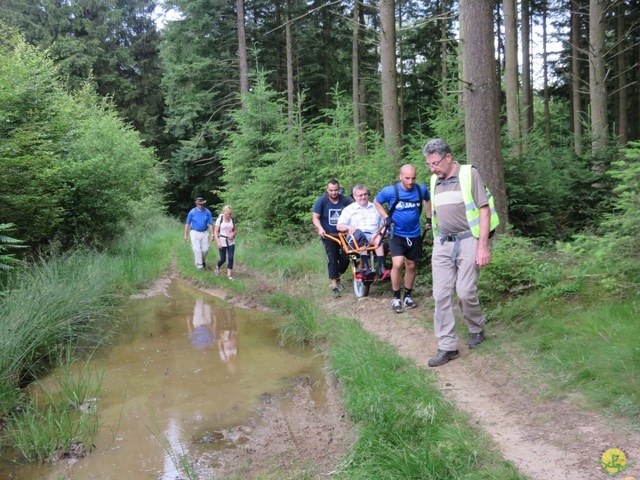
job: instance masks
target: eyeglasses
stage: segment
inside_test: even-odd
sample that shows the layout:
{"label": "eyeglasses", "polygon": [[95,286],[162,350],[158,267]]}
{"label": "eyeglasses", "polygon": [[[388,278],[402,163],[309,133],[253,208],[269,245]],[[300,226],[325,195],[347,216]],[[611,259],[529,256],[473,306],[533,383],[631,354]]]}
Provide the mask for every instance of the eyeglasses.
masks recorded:
{"label": "eyeglasses", "polygon": [[425,166],[430,168],[434,167],[438,167],[440,163],[444,160],[447,155],[446,152],[439,160],[431,163],[427,162],[426,161]]}

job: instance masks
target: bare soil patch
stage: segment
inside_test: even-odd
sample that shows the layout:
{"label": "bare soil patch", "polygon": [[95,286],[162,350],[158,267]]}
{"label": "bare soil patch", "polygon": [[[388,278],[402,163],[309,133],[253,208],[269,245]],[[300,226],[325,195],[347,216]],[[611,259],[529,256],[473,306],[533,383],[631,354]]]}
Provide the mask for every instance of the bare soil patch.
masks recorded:
{"label": "bare soil patch", "polygon": [[[373,287],[369,297],[357,299],[348,288],[339,299],[330,299],[330,288],[317,290],[323,311],[358,321],[368,331],[396,348],[398,353],[435,376],[442,393],[480,429],[487,434],[497,449],[523,473],[534,480],[609,479],[599,462],[604,451],[613,448],[621,449],[627,454],[628,462],[639,462],[616,477],[623,479],[640,479],[640,433],[618,419],[605,417],[599,412],[586,410],[578,397],[552,398],[544,395],[545,384],[532,372],[530,363],[519,355],[506,353],[500,358],[484,354],[481,348],[470,352],[461,337],[461,357],[442,367],[432,369],[427,366],[427,359],[437,351],[437,342],[430,329],[434,311],[424,306],[426,299],[420,289],[414,294],[419,307],[398,315],[391,311],[389,288]],[[313,470],[319,479],[327,476],[352,440],[350,426],[340,405],[338,385],[332,385],[328,394],[330,399],[324,410],[314,414],[310,394],[303,389],[293,397],[293,414],[284,415],[277,402],[265,406],[261,414],[261,421],[247,433],[248,442],[226,457],[216,459],[219,465],[243,464],[245,479],[270,469],[300,463],[317,466]],[[289,287],[278,285],[256,273],[240,268],[235,276],[253,284],[256,291],[271,291]],[[241,297],[209,290],[236,305],[259,307],[259,297]],[[501,339],[492,334],[490,323],[487,327],[487,346]],[[295,287],[299,295],[300,284]]]}

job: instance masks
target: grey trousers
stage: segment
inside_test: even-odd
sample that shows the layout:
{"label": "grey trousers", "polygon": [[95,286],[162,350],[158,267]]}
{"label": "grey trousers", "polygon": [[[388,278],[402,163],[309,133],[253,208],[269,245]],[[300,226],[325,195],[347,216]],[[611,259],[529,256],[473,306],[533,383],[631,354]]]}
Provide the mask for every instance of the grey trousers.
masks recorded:
{"label": "grey trousers", "polygon": [[471,333],[478,333],[483,330],[485,323],[477,293],[477,281],[479,273],[475,258],[478,241],[474,236],[459,241],[459,247],[454,266],[450,260],[456,243],[452,241],[441,243],[439,238],[435,238],[432,257],[433,293],[435,303],[434,326],[434,332],[438,340],[438,348],[442,350],[453,351],[458,349],[458,338],[455,331],[455,317],[453,307],[454,288],[464,318]]}

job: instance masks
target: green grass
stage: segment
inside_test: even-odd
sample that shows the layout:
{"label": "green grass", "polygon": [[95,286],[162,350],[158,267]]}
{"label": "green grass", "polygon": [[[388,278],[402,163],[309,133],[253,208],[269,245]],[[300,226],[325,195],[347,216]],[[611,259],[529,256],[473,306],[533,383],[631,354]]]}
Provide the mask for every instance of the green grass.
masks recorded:
{"label": "green grass", "polygon": [[536,292],[526,297],[514,300],[493,310],[492,316],[501,320],[497,324],[500,334],[512,342],[545,372],[547,389],[552,395],[561,396],[571,393],[578,393],[583,396],[589,408],[609,410],[613,415],[625,418],[640,426],[640,348],[637,341],[638,298],[610,298],[602,294],[593,295],[593,285],[585,284],[570,297],[549,299],[543,292]]}
{"label": "green grass", "polygon": [[293,344],[297,345],[306,344],[321,344],[326,336],[327,332],[323,330],[322,312],[317,305],[309,301],[302,297],[294,297],[284,294],[275,294],[266,298],[266,304],[284,314],[286,319],[290,319],[282,322],[279,327],[279,336],[281,344]]}
{"label": "green grass", "polygon": [[278,281],[287,281],[291,280],[298,281],[306,279],[311,276],[315,276],[318,272],[326,272],[326,261],[323,247],[319,240],[313,240],[296,245],[273,245],[273,241],[263,237],[253,237],[242,242],[242,261],[252,268],[263,271],[273,276]]}
{"label": "green grass", "polygon": [[14,279],[0,301],[0,355],[0,411],[10,410],[15,400],[16,386],[36,377],[64,351],[59,349],[73,339],[74,343],[98,344],[104,335],[100,324],[108,318],[115,299],[109,287],[113,280],[103,267],[108,263],[105,255],[78,253],[72,253],[42,261],[23,271]]}
{"label": "green grass", "polygon": [[[483,435],[470,426],[469,420],[444,399],[434,384],[434,376],[396,354],[392,347],[379,341],[363,330],[357,322],[338,318],[316,318],[312,325],[308,320],[308,312],[320,311],[318,306],[311,300],[298,299],[294,302],[282,302],[278,296],[273,303],[283,307],[282,313],[287,313],[287,319],[282,328],[283,332],[299,329],[307,333],[304,339],[327,340],[324,346],[329,359],[329,368],[344,387],[346,408],[359,431],[358,439],[339,467],[335,478],[360,479],[385,479],[410,478],[433,479],[465,478],[474,479],[524,479],[512,465],[500,458]],[[294,327],[289,324],[300,322],[302,326]]]}
{"label": "green grass", "polygon": [[91,450],[97,432],[98,422],[96,403],[101,386],[103,373],[90,366],[89,362],[81,363],[71,357],[71,347],[69,346],[65,363],[54,377],[53,385],[45,385],[38,382],[29,389],[31,393],[26,402],[6,422],[2,443],[16,449],[27,461],[54,461],[69,455],[84,455]]}
{"label": "green grass", "polygon": [[171,262],[175,257],[176,248],[183,244],[181,233],[183,226],[176,221],[163,216],[158,216],[147,220],[146,224],[138,225],[136,229],[129,230],[113,245],[108,250],[110,261],[106,267],[115,280],[113,288],[123,294],[133,293],[147,286],[157,280],[163,273],[167,273]]}

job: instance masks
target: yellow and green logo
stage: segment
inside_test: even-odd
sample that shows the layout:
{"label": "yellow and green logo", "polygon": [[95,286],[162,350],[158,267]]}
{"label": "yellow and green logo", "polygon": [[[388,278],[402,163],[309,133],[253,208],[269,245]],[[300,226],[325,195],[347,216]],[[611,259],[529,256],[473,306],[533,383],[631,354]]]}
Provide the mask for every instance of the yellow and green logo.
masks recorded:
{"label": "yellow and green logo", "polygon": [[603,452],[600,461],[598,461],[601,465],[606,475],[611,477],[615,477],[637,463],[635,462],[631,462],[629,463],[627,455],[623,450],[616,448],[609,448]]}

